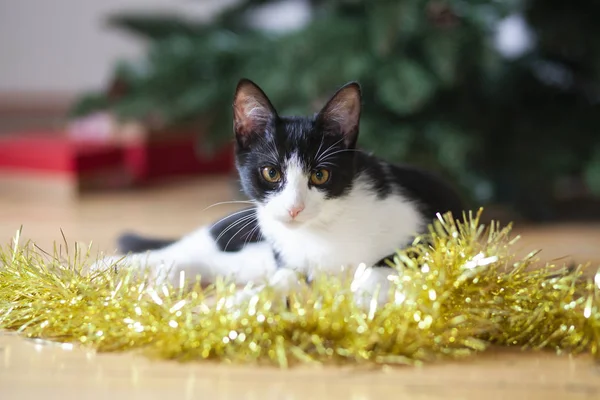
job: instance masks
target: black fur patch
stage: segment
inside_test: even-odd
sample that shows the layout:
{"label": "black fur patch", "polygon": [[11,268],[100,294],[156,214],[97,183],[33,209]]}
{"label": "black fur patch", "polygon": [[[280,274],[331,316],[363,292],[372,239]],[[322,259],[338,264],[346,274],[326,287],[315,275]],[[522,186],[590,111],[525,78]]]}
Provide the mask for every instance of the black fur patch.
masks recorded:
{"label": "black fur patch", "polygon": [[262,240],[260,229],[258,227],[254,208],[250,208],[231,214],[214,224],[210,229],[210,234],[215,241],[219,249],[224,252],[235,252],[241,250],[246,244],[258,242]]}
{"label": "black fur patch", "polygon": [[124,233],[118,238],[117,242],[118,252],[122,254],[133,253],[140,253],[148,251],[161,249],[170,245],[177,241],[173,239],[155,238],[145,237],[132,233]]}

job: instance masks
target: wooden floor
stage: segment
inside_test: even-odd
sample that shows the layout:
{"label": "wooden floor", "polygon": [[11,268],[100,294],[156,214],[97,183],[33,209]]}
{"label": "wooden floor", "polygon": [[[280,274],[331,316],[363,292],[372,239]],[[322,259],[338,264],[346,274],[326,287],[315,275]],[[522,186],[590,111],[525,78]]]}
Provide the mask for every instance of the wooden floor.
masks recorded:
{"label": "wooden floor", "polygon": [[[405,399],[600,399],[600,368],[588,357],[560,357],[550,353],[523,353],[503,350],[493,351],[466,361],[412,368],[407,367],[382,371],[357,370],[352,368],[300,368],[289,371],[213,364],[180,364],[168,362],[155,362],[129,354],[94,354],[60,345],[45,345],[0,333],[0,399],[149,399],[319,399],[342,398],[361,400],[386,398]],[[31,238],[43,248],[51,248],[53,242],[61,240],[61,228],[70,242],[95,243],[94,250],[113,251],[115,237],[121,232],[135,227],[141,233],[164,236],[179,236],[237,207],[230,205],[217,206],[205,210],[209,205],[235,197],[234,186],[224,179],[213,178],[173,184],[143,191],[89,196],[78,202],[47,201],[46,196],[38,195],[25,199],[0,191],[0,241],[7,243],[22,224],[25,238]],[[564,225],[545,227],[516,227],[523,237],[520,245],[523,253],[541,247],[544,261],[564,256],[579,262],[588,260],[600,266],[600,225]]]}

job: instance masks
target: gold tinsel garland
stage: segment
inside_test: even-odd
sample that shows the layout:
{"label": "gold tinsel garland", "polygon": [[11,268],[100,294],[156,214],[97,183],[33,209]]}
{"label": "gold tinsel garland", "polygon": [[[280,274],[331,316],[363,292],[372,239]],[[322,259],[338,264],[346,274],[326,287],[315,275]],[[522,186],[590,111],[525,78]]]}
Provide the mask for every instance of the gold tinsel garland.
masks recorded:
{"label": "gold tinsel garland", "polygon": [[30,244],[20,245],[17,235],[11,248],[0,249],[0,329],[15,330],[26,336],[85,345],[100,351],[141,350],[154,357],[183,360],[211,359],[232,362],[271,362],[283,367],[296,363],[333,362],[414,363],[467,356],[484,350],[492,344],[574,353],[587,352],[597,356],[600,343],[600,270],[593,279],[583,277],[582,267],[571,270],[550,265],[540,269],[531,269],[534,255],[518,260],[511,249],[510,226],[501,229],[497,224],[480,225],[478,213],[457,224],[448,215],[432,223],[429,234],[417,239],[412,247],[396,254],[393,266],[400,272],[393,303],[365,311],[355,306],[348,281],[323,276],[293,294],[286,305],[271,291],[266,289],[243,306],[232,310],[225,307],[225,299],[237,289],[223,281],[203,289],[198,282],[192,289],[154,283],[137,273],[126,270],[116,273],[109,271],[88,275],[84,273],[87,256],[78,248],[65,260],[56,249],[52,256]]}

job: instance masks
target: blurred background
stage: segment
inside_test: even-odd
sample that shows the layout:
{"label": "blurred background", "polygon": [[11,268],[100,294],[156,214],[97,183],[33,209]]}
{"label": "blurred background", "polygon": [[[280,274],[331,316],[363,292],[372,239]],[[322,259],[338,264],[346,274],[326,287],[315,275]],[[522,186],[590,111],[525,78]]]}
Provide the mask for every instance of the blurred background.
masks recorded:
{"label": "blurred background", "polygon": [[242,76],[252,79],[265,90],[281,114],[312,113],[342,84],[355,79],[363,86],[364,104],[359,145],[389,160],[416,164],[437,171],[455,183],[474,207],[485,206],[488,217],[534,224],[577,222],[587,226],[600,219],[600,24],[600,3],[593,0],[297,0],[55,0],[51,2],[1,0],[0,9],[0,214],[7,235],[23,223],[33,236],[43,220],[55,235],[61,227],[81,238],[109,243],[115,231],[129,228],[178,235],[212,217],[198,211],[212,202],[241,198],[231,158],[231,100],[236,83]]}

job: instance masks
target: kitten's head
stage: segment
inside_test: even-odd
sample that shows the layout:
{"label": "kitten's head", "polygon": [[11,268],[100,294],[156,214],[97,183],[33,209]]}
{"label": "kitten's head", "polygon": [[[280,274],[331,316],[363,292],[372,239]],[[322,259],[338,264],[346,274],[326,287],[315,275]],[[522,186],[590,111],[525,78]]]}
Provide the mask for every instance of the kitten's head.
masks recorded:
{"label": "kitten's head", "polygon": [[233,106],[234,112],[234,130],[236,138],[236,163],[245,193],[262,207],[265,215],[285,224],[293,226],[317,220],[326,213],[331,212],[332,200],[345,195],[352,186],[355,173],[354,162],[355,154],[354,150],[357,140],[361,105],[360,86],[356,83],[350,83],[340,88],[314,117],[280,117],[264,92],[250,80],[242,80],[238,85]]}

